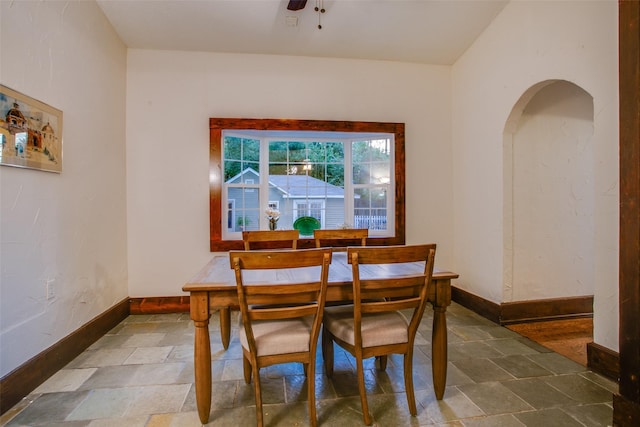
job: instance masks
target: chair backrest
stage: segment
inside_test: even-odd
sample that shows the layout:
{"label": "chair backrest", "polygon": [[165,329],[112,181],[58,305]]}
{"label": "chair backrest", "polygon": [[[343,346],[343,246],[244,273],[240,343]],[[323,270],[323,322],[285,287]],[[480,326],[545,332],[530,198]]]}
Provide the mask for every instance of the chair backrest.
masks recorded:
{"label": "chair backrest", "polygon": [[[251,243],[259,243],[275,242],[280,243],[285,242],[289,242],[286,246],[278,245],[278,248],[282,247],[290,249],[297,249],[297,243],[299,236],[299,230],[274,230],[272,231],[243,231],[242,236],[245,250],[251,250]],[[271,247],[267,248],[271,250]]]}
{"label": "chair backrest", "polygon": [[249,251],[229,251],[231,267],[235,272],[239,303],[248,344],[251,351],[257,353],[251,322],[256,320],[288,319],[315,315],[312,328],[311,343],[316,343],[319,334],[326,295],[329,270],[332,254],[330,249],[307,249],[309,250]]}
{"label": "chair backrest", "polygon": [[[348,262],[352,264],[353,280],[354,316],[355,343],[361,346],[362,340],[360,328],[362,313],[377,313],[409,309],[413,309],[413,313],[409,322],[408,334],[409,344],[412,344],[424,311],[433,273],[436,245],[431,243],[422,245],[355,247],[349,247],[347,251]],[[425,268],[412,267],[416,272],[407,274],[409,263],[423,263]],[[381,269],[385,269],[385,274],[379,274]]]}
{"label": "chair backrest", "polygon": [[354,244],[354,242],[359,241],[360,246],[366,246],[366,240],[368,236],[369,229],[316,229],[314,233],[315,244],[318,249],[327,243],[331,243],[331,246],[341,246],[334,243],[344,242],[346,247],[349,244]]}

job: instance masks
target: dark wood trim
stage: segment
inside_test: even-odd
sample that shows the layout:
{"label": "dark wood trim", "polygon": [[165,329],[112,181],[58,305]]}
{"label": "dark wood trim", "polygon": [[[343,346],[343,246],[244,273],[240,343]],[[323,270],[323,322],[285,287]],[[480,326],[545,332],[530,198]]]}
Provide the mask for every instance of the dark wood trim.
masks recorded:
{"label": "dark wood trim", "polygon": [[592,317],[593,313],[593,296],[585,296],[538,300],[511,302],[498,304],[456,287],[452,285],[452,300],[494,322],[502,325],[514,323],[520,323],[537,321],[558,320],[569,318]]}
{"label": "dark wood trim", "polygon": [[129,304],[130,314],[134,315],[143,314],[154,314],[177,313],[189,312],[189,296],[167,296],[163,297],[154,297],[132,298],[129,299]]}
{"label": "dark wood trim", "polygon": [[62,368],[129,315],[129,299],[127,298],[93,319],[78,329],[40,353],[0,379],[0,413],[3,414],[55,373]]}
{"label": "dark wood trim", "polygon": [[614,425],[623,426],[640,425],[640,3],[636,0],[620,0],[619,5],[619,134],[620,169],[619,288],[619,335],[620,369],[619,394],[614,397]]}
{"label": "dark wood trim", "polygon": [[[242,250],[242,240],[222,240],[222,220],[221,216],[222,190],[222,155],[221,138],[223,129],[282,130],[360,132],[394,133],[395,137],[394,165],[395,169],[395,232],[393,237],[379,238],[368,238],[372,245],[400,245],[405,243],[405,222],[406,218],[405,207],[405,123],[338,121],[282,119],[217,118],[210,118],[209,122],[210,130],[209,169],[210,191],[209,209],[210,213],[210,248],[211,252],[234,250]],[[301,239],[298,243],[298,248],[311,248],[315,247],[314,239]]]}
{"label": "dark wood trim", "polygon": [[500,323],[503,324],[521,323],[535,321],[556,320],[568,318],[592,317],[593,313],[593,296],[578,296],[576,297],[570,297],[549,299],[522,301],[501,303],[500,308]]}
{"label": "dark wood trim", "polygon": [[619,381],[620,371],[620,361],[618,353],[601,345],[592,342],[587,344],[587,365],[589,369],[606,377],[614,381]]}
{"label": "dark wood trim", "polygon": [[452,286],[451,291],[452,300],[465,307],[496,323],[500,323],[500,305],[485,299],[462,289]]}
{"label": "dark wood trim", "polygon": [[640,425],[640,404],[633,402],[618,394],[613,394],[613,427],[636,427]]}

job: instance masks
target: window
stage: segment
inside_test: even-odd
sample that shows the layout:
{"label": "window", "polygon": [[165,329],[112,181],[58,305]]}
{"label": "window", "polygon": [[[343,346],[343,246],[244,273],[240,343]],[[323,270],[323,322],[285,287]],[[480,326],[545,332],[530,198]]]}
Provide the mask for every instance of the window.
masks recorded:
{"label": "window", "polygon": [[279,228],[292,228],[298,218],[308,216],[316,218],[323,228],[340,228],[345,226],[369,229],[372,236],[390,237],[394,234],[394,212],[393,193],[388,197],[390,187],[393,183],[392,167],[394,134],[384,133],[369,134],[324,132],[320,133],[226,130],[222,132],[223,148],[223,199],[239,201],[232,214],[243,220],[237,228],[228,228],[222,237],[228,240],[241,239],[240,232],[244,230],[268,229],[267,218],[263,213],[269,205],[279,206]]}
{"label": "window", "polygon": [[[265,211],[267,207],[280,211],[279,228],[291,228],[294,221],[301,216],[312,216],[319,220],[323,228],[338,228],[346,226],[357,228],[368,228],[376,244],[404,244],[404,125],[396,123],[340,122],[285,120],[210,119],[210,193],[211,251],[237,249],[243,230],[268,229]],[[227,223],[227,228],[220,229],[220,223]]]}

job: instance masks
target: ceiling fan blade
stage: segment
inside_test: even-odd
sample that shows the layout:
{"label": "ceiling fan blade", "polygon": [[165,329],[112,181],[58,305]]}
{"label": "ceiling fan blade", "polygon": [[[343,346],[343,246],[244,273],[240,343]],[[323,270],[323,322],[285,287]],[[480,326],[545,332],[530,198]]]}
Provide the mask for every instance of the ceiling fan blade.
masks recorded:
{"label": "ceiling fan blade", "polygon": [[295,11],[303,9],[306,5],[307,0],[289,0],[289,2],[287,8],[289,10]]}

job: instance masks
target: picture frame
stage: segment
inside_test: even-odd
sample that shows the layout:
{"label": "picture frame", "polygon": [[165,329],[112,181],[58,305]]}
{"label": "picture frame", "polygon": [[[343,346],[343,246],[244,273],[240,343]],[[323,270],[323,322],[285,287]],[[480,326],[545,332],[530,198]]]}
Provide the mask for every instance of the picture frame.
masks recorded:
{"label": "picture frame", "polygon": [[0,165],[13,167],[33,169],[58,173],[62,173],[62,135],[63,115],[62,111],[5,86],[0,84]]}

